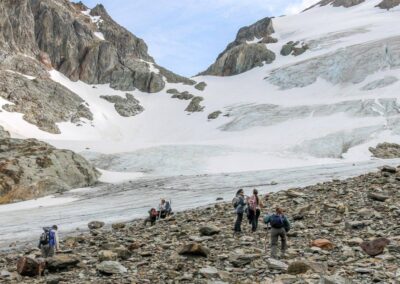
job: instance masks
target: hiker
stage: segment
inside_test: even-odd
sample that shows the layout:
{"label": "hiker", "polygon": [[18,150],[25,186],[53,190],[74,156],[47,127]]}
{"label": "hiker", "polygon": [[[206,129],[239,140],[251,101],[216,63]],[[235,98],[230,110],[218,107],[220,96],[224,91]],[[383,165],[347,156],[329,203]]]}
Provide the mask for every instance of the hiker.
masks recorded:
{"label": "hiker", "polygon": [[247,211],[249,223],[251,224],[252,228],[252,232],[256,232],[258,225],[258,220],[261,212],[260,209],[262,206],[261,200],[258,195],[258,191],[259,190],[255,189],[253,190],[253,194],[252,196],[248,198],[248,204]]}
{"label": "hiker", "polygon": [[172,214],[171,202],[169,201],[164,200],[166,199],[161,199],[161,202],[159,206],[159,217],[163,219]]}
{"label": "hiker", "polygon": [[246,203],[243,189],[239,189],[237,192],[235,197],[232,202],[236,212],[237,216],[234,227],[234,232],[236,233],[240,233],[241,231],[241,225],[243,217],[244,211],[245,211]]}
{"label": "hiker", "polygon": [[271,257],[277,259],[277,249],[279,236],[281,239],[281,257],[284,258],[286,253],[287,245],[287,233],[290,229],[290,224],[287,218],[284,214],[284,210],[282,208],[278,207],[275,214],[265,216],[264,222],[271,225]]}
{"label": "hiker", "polygon": [[149,215],[144,221],[144,226],[146,226],[149,221],[152,227],[156,222],[157,219],[159,215],[159,213],[155,208],[151,208],[148,213],[149,213]]}
{"label": "hiker", "polygon": [[57,225],[53,225],[52,227],[45,227],[43,228],[44,232],[42,234],[40,238],[39,245],[40,250],[41,248],[41,253],[43,258],[53,257],[56,252],[59,251],[59,246],[58,229]]}

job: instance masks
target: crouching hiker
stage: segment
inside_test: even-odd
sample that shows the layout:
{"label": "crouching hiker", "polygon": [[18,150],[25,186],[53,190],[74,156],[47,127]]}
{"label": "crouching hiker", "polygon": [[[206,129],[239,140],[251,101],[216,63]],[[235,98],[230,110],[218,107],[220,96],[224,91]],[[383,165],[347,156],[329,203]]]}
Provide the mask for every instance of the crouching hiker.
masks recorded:
{"label": "crouching hiker", "polygon": [[148,213],[149,213],[149,215],[144,221],[144,226],[146,226],[149,221],[152,227],[156,222],[159,214],[159,213],[155,208],[151,208],[153,209],[150,209]]}
{"label": "crouching hiker", "polygon": [[278,207],[275,214],[265,216],[264,221],[266,224],[270,224],[272,228],[271,229],[271,257],[277,259],[277,249],[279,236],[281,240],[281,257],[284,259],[287,248],[287,233],[290,229],[290,224],[287,218],[284,214],[284,210]]}
{"label": "crouching hiker", "polygon": [[41,250],[42,257],[46,258],[49,257],[53,257],[58,250],[59,252],[59,246],[58,229],[57,225],[53,225],[52,227],[44,227],[43,229],[44,231],[40,237],[39,243],[39,247]]}
{"label": "crouching hiker", "polygon": [[159,216],[162,220],[170,215],[172,215],[172,212],[171,201],[166,201],[165,199],[161,199],[161,202],[159,206]]}
{"label": "crouching hiker", "polygon": [[234,227],[234,233],[241,233],[241,224],[243,219],[243,215],[245,211],[246,204],[245,200],[244,193],[243,189],[239,189],[236,194],[236,195],[232,201],[232,204],[235,209],[235,214],[236,212],[237,216]]}

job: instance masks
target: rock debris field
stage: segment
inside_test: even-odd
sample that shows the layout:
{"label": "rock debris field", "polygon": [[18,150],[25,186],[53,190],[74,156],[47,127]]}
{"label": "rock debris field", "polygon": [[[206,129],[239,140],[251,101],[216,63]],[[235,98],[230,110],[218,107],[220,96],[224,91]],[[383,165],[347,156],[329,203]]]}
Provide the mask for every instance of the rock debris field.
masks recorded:
{"label": "rock debris field", "polygon": [[285,259],[270,259],[268,232],[261,223],[257,232],[253,234],[247,222],[243,221],[244,234],[234,237],[232,229],[235,216],[231,203],[220,203],[178,213],[149,227],[143,225],[143,220],[126,223],[117,223],[107,226],[100,220],[88,224],[89,232],[63,237],[61,244],[62,253],[46,260],[41,259],[39,249],[26,247],[4,252],[0,258],[0,283],[7,283],[290,283],[398,283],[400,274],[400,228],[399,224],[400,210],[400,168],[384,166],[380,171],[342,180],[335,180],[301,188],[294,188],[271,194],[264,211],[270,211],[278,205],[285,208],[293,227],[288,234],[289,249]]}

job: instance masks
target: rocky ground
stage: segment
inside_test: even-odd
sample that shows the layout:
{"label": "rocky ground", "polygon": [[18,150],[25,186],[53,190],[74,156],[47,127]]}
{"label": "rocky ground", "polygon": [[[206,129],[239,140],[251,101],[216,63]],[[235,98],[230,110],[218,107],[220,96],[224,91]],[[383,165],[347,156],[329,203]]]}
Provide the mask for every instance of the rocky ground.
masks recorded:
{"label": "rocky ground", "polygon": [[92,222],[88,224],[90,232],[63,238],[61,248],[65,252],[47,260],[47,267],[42,277],[33,277],[22,276],[17,273],[17,261],[19,261],[19,272],[26,274],[41,272],[45,265],[40,259],[40,252],[34,248],[25,248],[14,251],[4,252],[0,259],[1,283],[396,283],[396,277],[400,276],[400,229],[398,221],[400,214],[400,168],[385,167],[380,171],[341,181],[335,180],[302,188],[296,188],[271,194],[264,213],[279,205],[285,208],[293,226],[289,234],[289,250],[286,259],[273,260],[269,258],[269,243],[267,230],[261,224],[257,233],[252,234],[248,224],[244,222],[244,233],[240,236],[233,236],[232,229],[235,216],[230,203],[219,203],[205,207],[178,213],[152,227],[143,225],[143,220],[106,226],[101,222]]}

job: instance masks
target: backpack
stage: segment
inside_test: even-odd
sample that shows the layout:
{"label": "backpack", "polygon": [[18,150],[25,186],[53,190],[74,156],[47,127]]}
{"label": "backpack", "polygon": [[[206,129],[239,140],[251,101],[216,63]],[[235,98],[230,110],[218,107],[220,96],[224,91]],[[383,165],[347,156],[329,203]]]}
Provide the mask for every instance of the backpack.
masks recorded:
{"label": "backpack", "polygon": [[271,216],[271,217],[270,224],[271,222],[271,227],[276,228],[283,228],[284,226],[284,216],[274,214],[274,215]]}
{"label": "backpack", "polygon": [[249,209],[250,209],[255,212],[257,208],[257,198],[253,195],[249,200]]}
{"label": "backpack", "polygon": [[235,209],[239,206],[240,200],[240,198],[236,196],[237,197],[234,197],[232,201],[232,205]]}
{"label": "backpack", "polygon": [[39,246],[48,245],[50,242],[50,228],[46,228],[48,227],[42,229],[45,231],[41,234],[39,244],[41,245]]}

